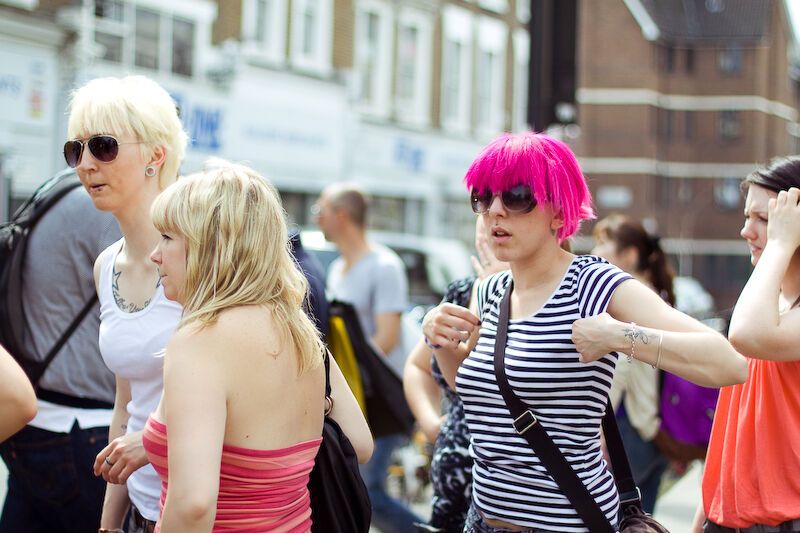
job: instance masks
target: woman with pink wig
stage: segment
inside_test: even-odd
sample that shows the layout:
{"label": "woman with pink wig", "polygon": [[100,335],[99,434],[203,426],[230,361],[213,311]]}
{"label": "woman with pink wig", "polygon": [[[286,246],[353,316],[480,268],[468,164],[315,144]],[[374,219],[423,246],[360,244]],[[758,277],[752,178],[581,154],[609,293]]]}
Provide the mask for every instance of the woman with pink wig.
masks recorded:
{"label": "woman with pink wig", "polygon": [[465,179],[473,211],[484,220],[486,234],[496,259],[510,263],[510,271],[493,274],[480,282],[472,309],[444,302],[426,316],[423,330],[446,380],[454,386],[464,405],[465,416],[472,438],[470,451],[474,460],[472,502],[464,532],[526,531],[584,532],[589,530],[523,436],[518,432],[498,386],[494,365],[495,340],[500,324],[500,305],[507,292],[510,296],[506,343],[499,351],[511,391],[533,415],[567,461],[613,528],[619,523],[620,497],[602,453],[600,429],[618,356],[630,356],[703,385],[718,386],[742,382],[747,378],[746,362],[721,335],[667,305],[657,294],[605,260],[591,255],[574,256],[559,245],[577,232],[582,221],[595,217],[589,190],[574,154],[564,143],[544,134],[526,133],[500,136],[485,147],[468,170]]}

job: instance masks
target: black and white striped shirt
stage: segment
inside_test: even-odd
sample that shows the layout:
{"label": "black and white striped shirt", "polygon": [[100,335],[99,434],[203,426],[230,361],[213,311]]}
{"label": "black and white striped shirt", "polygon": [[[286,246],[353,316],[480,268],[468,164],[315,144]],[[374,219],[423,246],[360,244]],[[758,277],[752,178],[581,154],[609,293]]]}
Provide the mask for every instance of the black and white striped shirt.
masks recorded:
{"label": "black and white striped shirt", "polygon": [[[612,524],[616,524],[619,499],[614,481],[601,455],[600,428],[618,355],[614,352],[588,364],[581,363],[571,338],[572,324],[575,320],[604,312],[616,287],[631,276],[595,256],[577,256],[572,262],[557,289],[537,312],[527,318],[509,321],[505,362],[508,381],[515,393],[531,410],[581,478]],[[472,437],[471,453],[475,461],[473,495],[477,507],[486,517],[549,532],[587,532],[577,513],[534,454],[526,440],[515,432],[509,412],[497,387],[493,364],[494,343],[499,313],[499,304],[511,279],[510,271],[487,277],[478,288],[478,306],[482,321],[479,339],[475,348],[458,370],[456,382]]]}

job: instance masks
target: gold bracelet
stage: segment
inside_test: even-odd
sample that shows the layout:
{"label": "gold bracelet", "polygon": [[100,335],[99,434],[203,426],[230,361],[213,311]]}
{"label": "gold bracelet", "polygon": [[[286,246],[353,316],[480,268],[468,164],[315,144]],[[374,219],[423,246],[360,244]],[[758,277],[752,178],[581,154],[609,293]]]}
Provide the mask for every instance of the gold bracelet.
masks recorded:
{"label": "gold bracelet", "polygon": [[662,353],[662,347],[664,335],[664,331],[661,331],[659,341],[657,355],[655,363],[655,364],[651,366],[655,369],[659,369],[660,367],[659,366]]}
{"label": "gold bracelet", "polygon": [[112,529],[102,528],[102,527],[98,529],[98,533],[125,533],[123,529],[117,528]]}

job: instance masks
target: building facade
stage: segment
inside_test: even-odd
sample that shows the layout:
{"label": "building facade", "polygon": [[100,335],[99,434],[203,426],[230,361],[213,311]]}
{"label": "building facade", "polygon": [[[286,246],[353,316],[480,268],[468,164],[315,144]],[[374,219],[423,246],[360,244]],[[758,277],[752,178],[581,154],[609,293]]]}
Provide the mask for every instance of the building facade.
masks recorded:
{"label": "building facade", "polygon": [[[718,308],[724,310],[733,304],[750,272],[748,248],[739,236],[743,218],[743,198],[738,185],[744,176],[773,157],[798,153],[798,83],[794,73],[794,37],[783,0],[690,0],[686,2],[662,2],[655,0],[579,0],[576,22],[576,125],[558,129],[573,145],[590,182],[600,217],[619,211],[643,220],[647,228],[661,235],[666,248],[672,253],[680,273],[698,278],[715,297]],[[578,244],[588,248],[587,239]]]}
{"label": "building facade", "polygon": [[[159,81],[177,100],[192,141],[182,171],[197,171],[208,157],[216,156],[248,163],[272,180],[281,191],[287,211],[300,226],[310,224],[309,209],[321,189],[333,181],[355,181],[372,194],[375,205],[372,225],[379,229],[472,240],[473,220],[461,178],[482,144],[503,131],[526,129],[529,45],[527,0],[44,0],[0,0],[0,20],[7,13],[51,26],[50,52],[52,69],[43,76],[52,86],[52,106],[42,112],[50,122],[47,162],[27,172],[9,167],[13,197],[23,197],[62,165],[60,153],[66,129],[65,111],[71,89],[95,76],[143,73]],[[0,112],[0,150],[4,126],[10,119]]]}

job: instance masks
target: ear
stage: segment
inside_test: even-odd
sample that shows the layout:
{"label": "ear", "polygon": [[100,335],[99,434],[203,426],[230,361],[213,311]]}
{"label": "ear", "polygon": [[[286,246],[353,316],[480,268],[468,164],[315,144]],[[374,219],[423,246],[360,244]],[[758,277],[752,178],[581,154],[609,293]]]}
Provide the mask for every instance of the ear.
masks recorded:
{"label": "ear", "polygon": [[154,166],[160,169],[160,168],[164,163],[166,158],[167,152],[167,148],[163,145],[154,145],[151,156],[148,163],[148,166]]}
{"label": "ear", "polygon": [[560,208],[554,211],[553,216],[551,220],[550,227],[551,225],[551,230],[556,231],[564,226],[564,219],[563,212]]}

